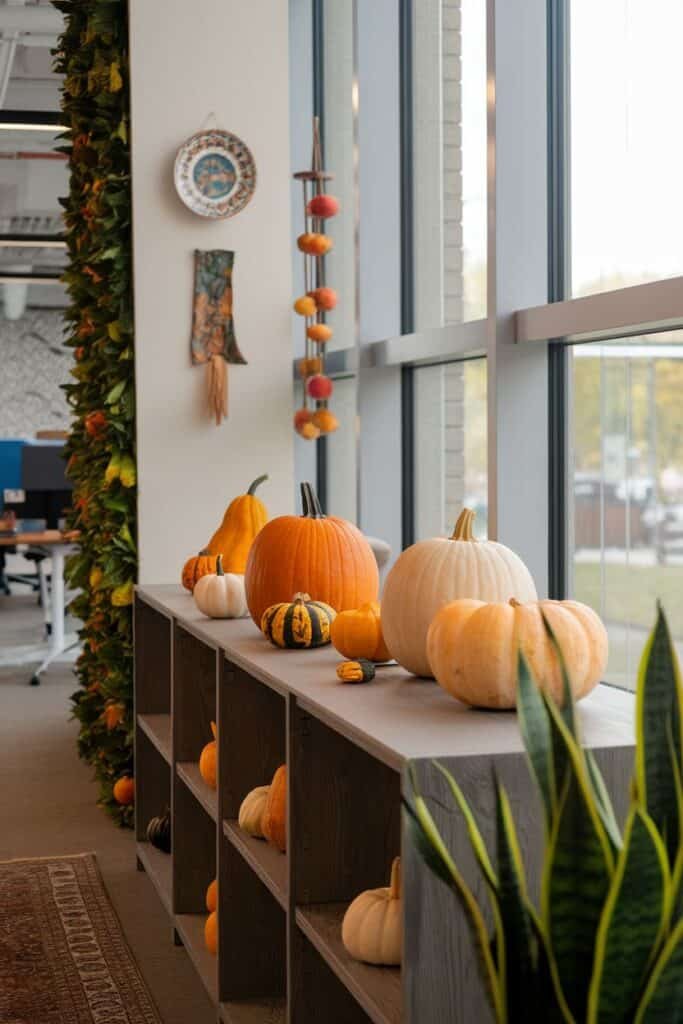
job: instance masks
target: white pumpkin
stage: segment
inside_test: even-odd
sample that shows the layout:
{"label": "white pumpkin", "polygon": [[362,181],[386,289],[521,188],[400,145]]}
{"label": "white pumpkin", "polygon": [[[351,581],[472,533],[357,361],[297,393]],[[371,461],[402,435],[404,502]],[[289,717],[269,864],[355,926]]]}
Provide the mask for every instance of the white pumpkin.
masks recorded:
{"label": "white pumpkin", "polygon": [[394,966],[400,965],[402,958],[402,904],[400,874],[400,859],[396,858],[392,865],[390,886],[362,892],[348,907],[342,923],[342,941],[349,955],[359,961],[377,965]]}
{"label": "white pumpkin", "polygon": [[528,569],[516,554],[498,542],[477,540],[472,534],[473,512],[464,508],[450,538],[435,538],[418,542],[407,549],[401,554],[387,577],[381,601],[381,616],[384,639],[391,654],[402,666],[415,675],[429,677],[433,675],[427,654],[427,633],[431,622],[442,607],[457,599],[469,598],[489,602],[505,602],[512,598],[524,603],[537,600],[536,588]]}
{"label": "white pumpkin", "polygon": [[196,605],[203,614],[211,618],[240,618],[248,615],[243,574],[224,573],[222,566],[222,556],[218,554],[216,573],[203,575],[195,585],[193,594]]}
{"label": "white pumpkin", "polygon": [[264,838],[264,834],[261,827],[262,819],[266,806],[271,785],[264,785],[251,790],[244,799],[239,809],[238,822],[239,827],[253,837]]}

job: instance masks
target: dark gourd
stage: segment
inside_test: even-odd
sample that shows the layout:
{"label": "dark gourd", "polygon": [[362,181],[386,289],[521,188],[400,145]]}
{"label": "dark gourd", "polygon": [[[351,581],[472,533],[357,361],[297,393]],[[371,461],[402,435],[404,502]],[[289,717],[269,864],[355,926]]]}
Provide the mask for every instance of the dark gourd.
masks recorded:
{"label": "dark gourd", "polygon": [[170,811],[168,808],[163,815],[151,819],[148,824],[146,832],[148,842],[157,849],[165,853],[171,853],[171,822]]}
{"label": "dark gourd", "polygon": [[375,675],[375,666],[373,662],[367,659],[362,659],[344,661],[339,664],[336,671],[338,677],[342,682],[355,684],[371,682]]}
{"label": "dark gourd", "polygon": [[261,628],[265,636],[275,645],[281,648],[314,648],[330,643],[330,628],[336,614],[333,608],[323,602],[311,600],[308,594],[297,593],[292,601],[275,604],[266,609],[261,620]]}

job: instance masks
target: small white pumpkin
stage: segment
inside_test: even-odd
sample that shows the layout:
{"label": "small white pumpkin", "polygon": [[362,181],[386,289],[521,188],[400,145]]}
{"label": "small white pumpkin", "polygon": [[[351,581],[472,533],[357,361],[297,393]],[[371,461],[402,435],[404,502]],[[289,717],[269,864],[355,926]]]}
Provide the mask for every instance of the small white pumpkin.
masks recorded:
{"label": "small white pumpkin", "polygon": [[400,859],[396,858],[392,865],[390,886],[362,892],[348,907],[342,923],[342,941],[349,955],[359,961],[377,965],[398,966],[402,959],[402,906],[400,868]]}
{"label": "small white pumpkin", "polygon": [[193,594],[198,609],[205,615],[211,618],[240,618],[248,615],[243,575],[224,573],[222,565],[222,556],[218,555],[217,560],[216,573],[202,576],[196,583]]}
{"label": "small white pumpkin", "polygon": [[265,838],[262,829],[262,818],[267,802],[270,789],[270,785],[264,785],[251,790],[244,799],[239,809],[238,822],[239,827],[252,836],[258,838]]}

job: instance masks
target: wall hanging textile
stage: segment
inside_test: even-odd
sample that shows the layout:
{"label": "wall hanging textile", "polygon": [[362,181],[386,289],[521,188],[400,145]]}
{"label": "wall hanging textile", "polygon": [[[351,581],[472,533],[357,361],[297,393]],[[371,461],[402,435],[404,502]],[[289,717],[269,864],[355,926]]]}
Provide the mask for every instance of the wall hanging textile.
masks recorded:
{"label": "wall hanging textile", "polygon": [[337,306],[337,295],[333,288],[327,286],[325,276],[325,255],[333,246],[332,238],[324,232],[324,222],[338,213],[339,205],[338,200],[325,192],[325,183],[334,177],[322,169],[322,159],[319,120],[316,116],[313,123],[313,150],[310,170],[295,172],[294,178],[302,182],[305,231],[297,238],[297,248],[303,254],[305,293],[294,301],[294,311],[305,319],[305,355],[299,364],[299,373],[303,383],[303,404],[294,414],[294,428],[304,439],[314,440],[337,429],[339,422],[327,406],[333,391],[333,381],[324,374],[324,358],[325,344],[332,338],[333,330],[326,322],[328,313]]}
{"label": "wall hanging textile", "polygon": [[182,202],[194,213],[200,216],[215,219],[231,217],[240,212],[252,198],[256,187],[256,166],[251,152],[244,142],[231,132],[218,129],[198,131],[179,148],[175,161],[174,172],[175,187]]}
{"label": "wall hanging textile", "polygon": [[99,785],[99,802],[121,824],[132,825],[133,803],[116,801],[114,784],[133,775],[133,694],[132,601],[137,570],[135,412],[131,250],[128,40],[126,0],[88,0],[87,4],[55,0],[54,5],[64,14],[65,28],[58,45],[54,70],[63,75],[62,108],[67,131],[62,149],[69,159],[69,194],[62,200],[69,262],[63,278],[71,301],[65,313],[66,343],[73,351],[74,363],[66,392],[73,419],[67,445],[69,478],[73,481],[73,509],[68,526],[80,530],[80,549],[68,566],[69,583],[79,592],[71,610],[81,622],[82,651],[77,661],[78,691],[73,695],[74,713],[79,722],[78,747],[80,755],[92,766]]}
{"label": "wall hanging textile", "polygon": [[217,426],[228,413],[227,364],[246,364],[246,360],[240,351],[235,337],[233,317],[233,296],[232,275],[235,253],[225,250],[195,250],[194,258],[195,264],[193,323],[191,342],[191,352],[192,364],[207,364],[207,401],[210,415],[214,416]]}

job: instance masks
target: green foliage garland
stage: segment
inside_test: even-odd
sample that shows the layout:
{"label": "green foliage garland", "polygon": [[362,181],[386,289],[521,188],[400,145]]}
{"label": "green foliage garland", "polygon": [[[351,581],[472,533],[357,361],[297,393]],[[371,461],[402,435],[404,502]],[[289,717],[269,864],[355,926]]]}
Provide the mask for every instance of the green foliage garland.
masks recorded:
{"label": "green foliage garland", "polygon": [[75,362],[66,391],[74,418],[67,447],[69,475],[74,484],[72,526],[82,531],[79,553],[69,562],[68,582],[80,590],[71,609],[82,621],[83,651],[76,664],[80,687],[72,698],[76,718],[80,721],[79,754],[95,768],[101,803],[120,824],[132,825],[132,806],[118,806],[111,791],[119,777],[133,774],[132,605],[137,563],[133,320],[132,303],[127,0],[52,0],[66,18],[54,66],[63,76],[62,107],[69,129],[62,148],[70,161],[70,193],[63,201],[70,264],[64,276],[71,302],[66,315],[68,343],[74,350]]}

